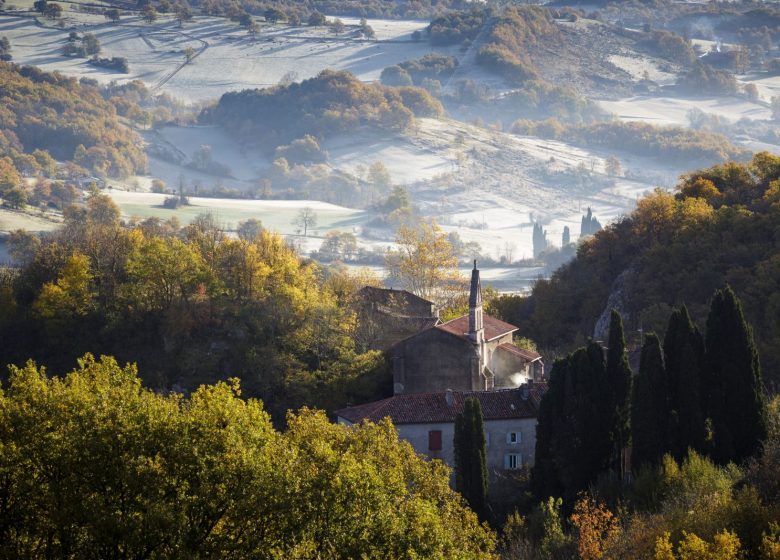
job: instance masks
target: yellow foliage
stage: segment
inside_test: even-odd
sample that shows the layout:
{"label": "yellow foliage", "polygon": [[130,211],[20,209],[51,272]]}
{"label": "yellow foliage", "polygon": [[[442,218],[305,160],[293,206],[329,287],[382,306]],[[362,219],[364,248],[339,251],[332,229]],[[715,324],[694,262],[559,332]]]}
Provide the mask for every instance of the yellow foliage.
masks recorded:
{"label": "yellow foliage", "polygon": [[84,254],[74,253],[67,260],[56,282],[45,283],[33,307],[34,311],[42,317],[46,319],[62,318],[63,319],[86,315],[91,308],[92,302],[91,282],[92,278],[89,259]]}
{"label": "yellow foliage", "polygon": [[463,280],[457,269],[458,261],[457,256],[447,237],[435,221],[421,223],[415,227],[409,226],[399,227],[396,239],[399,248],[390,253],[385,262],[391,277],[401,282],[406,289],[415,294],[444,306],[453,297],[453,293],[463,291]]}
{"label": "yellow foliage", "polygon": [[577,542],[579,555],[582,560],[600,560],[609,546],[620,533],[620,526],[618,518],[602,504],[596,502],[589,496],[585,495],[579,499],[575,505],[571,520],[578,533],[578,538]]}
{"label": "yellow foliage", "polygon": [[760,556],[761,560],[780,560],[780,525],[773,523],[770,526],[770,532],[763,535],[760,550]]}
{"label": "yellow foliage", "polygon": [[668,532],[656,541],[655,560],[739,560],[741,556],[741,544],[737,534],[724,530],[714,536],[713,543],[709,543],[692,533],[683,532],[683,538],[677,547],[675,555]]}

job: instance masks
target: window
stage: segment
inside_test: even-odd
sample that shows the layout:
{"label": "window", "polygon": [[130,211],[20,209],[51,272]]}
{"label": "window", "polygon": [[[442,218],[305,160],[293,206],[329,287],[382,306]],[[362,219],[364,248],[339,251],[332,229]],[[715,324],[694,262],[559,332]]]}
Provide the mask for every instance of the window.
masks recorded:
{"label": "window", "polygon": [[440,451],[442,448],[442,434],[441,430],[429,430],[429,443],[428,445],[429,451]]}
{"label": "window", "polygon": [[485,433],[485,437],[486,447],[489,447],[490,445],[490,433],[486,431]]}
{"label": "window", "polygon": [[507,444],[513,445],[518,444],[521,442],[521,433],[519,432],[508,432],[507,435]]}
{"label": "window", "polygon": [[511,453],[505,455],[504,466],[506,470],[516,470],[522,468],[522,461],[520,453]]}

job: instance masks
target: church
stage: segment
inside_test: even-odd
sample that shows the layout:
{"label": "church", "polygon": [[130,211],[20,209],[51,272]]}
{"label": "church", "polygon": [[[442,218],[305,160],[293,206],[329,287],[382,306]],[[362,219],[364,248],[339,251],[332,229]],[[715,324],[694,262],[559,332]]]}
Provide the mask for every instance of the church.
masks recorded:
{"label": "church", "polygon": [[480,274],[475,261],[471,277],[469,297],[469,313],[444,323],[439,322],[398,342],[389,349],[393,370],[394,391],[395,395],[447,391],[488,391],[497,389],[518,387],[528,381],[543,381],[544,367],[539,353],[519,348],[512,343],[517,327],[483,313]]}

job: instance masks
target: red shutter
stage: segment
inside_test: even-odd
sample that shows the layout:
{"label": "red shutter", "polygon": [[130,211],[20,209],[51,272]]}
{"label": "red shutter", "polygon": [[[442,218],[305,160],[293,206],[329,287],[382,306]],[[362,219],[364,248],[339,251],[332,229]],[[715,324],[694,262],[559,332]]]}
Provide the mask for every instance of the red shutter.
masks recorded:
{"label": "red shutter", "polygon": [[440,451],[442,448],[442,434],[441,430],[430,430],[429,433],[429,451]]}

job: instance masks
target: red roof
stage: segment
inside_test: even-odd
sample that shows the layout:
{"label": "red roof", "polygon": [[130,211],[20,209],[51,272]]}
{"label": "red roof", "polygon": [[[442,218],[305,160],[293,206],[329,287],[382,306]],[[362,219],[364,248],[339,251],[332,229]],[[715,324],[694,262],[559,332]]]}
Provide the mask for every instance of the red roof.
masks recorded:
{"label": "red roof", "polygon": [[[515,326],[492,317],[488,315],[483,315],[483,321],[485,340],[488,341],[513,332],[519,329]],[[434,327],[460,337],[464,339],[468,339],[469,322],[469,315],[465,315]]]}
{"label": "red roof", "polygon": [[336,411],[336,415],[352,423],[358,423],[364,420],[377,422],[388,416],[396,424],[417,424],[454,422],[457,414],[462,411],[466,399],[472,397],[479,400],[485,420],[535,418],[538,413],[539,402],[547,389],[546,383],[527,383],[518,388],[489,391],[452,391],[452,405],[447,404],[446,392],[396,395],[390,398]]}
{"label": "red roof", "polygon": [[527,361],[532,362],[537,360],[541,358],[541,355],[534,351],[519,348],[512,344],[506,343],[498,345],[498,349],[505,351],[526,360]]}

